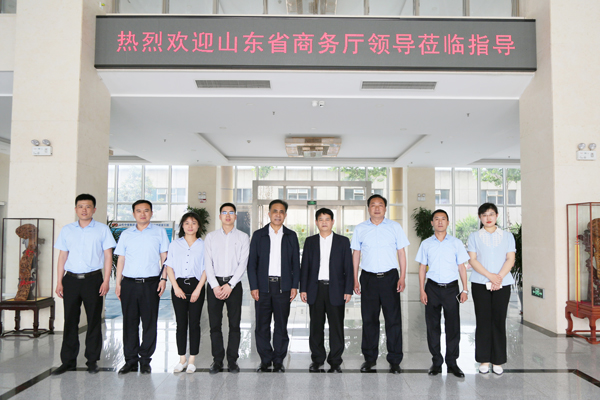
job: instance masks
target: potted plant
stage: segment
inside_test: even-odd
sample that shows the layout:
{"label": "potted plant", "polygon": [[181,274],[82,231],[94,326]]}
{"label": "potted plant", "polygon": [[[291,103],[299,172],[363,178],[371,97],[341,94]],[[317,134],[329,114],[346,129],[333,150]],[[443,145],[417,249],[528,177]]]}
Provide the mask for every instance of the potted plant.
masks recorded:
{"label": "potted plant", "polygon": [[420,238],[421,242],[426,239],[430,237],[435,233],[431,224],[433,211],[425,208],[419,207],[418,209],[414,209],[411,216],[414,222],[414,228],[417,235]]}
{"label": "potted plant", "polygon": [[515,259],[515,263],[511,270],[511,274],[512,274],[515,281],[514,287],[516,288],[519,298],[521,306],[521,314],[523,311],[523,292],[522,269],[522,225],[518,224],[514,224],[511,228],[515,241],[516,252]]}
{"label": "potted plant", "polygon": [[189,206],[188,205],[187,210],[196,213],[200,218],[200,226],[199,228],[200,236],[203,237],[206,235],[210,217],[209,212],[205,209],[207,208],[197,208]]}

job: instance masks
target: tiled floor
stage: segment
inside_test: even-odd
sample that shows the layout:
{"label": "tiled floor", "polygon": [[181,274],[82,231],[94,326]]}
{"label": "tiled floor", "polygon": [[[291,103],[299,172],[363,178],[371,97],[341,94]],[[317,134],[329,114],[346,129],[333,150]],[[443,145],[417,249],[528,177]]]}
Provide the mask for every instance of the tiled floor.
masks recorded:
{"label": "tiled floor", "polygon": [[7,338],[0,340],[0,399],[164,399],[241,399],[319,399],[333,397],[348,399],[381,398],[398,398],[407,394],[411,399],[430,398],[526,398],[551,398],[600,399],[600,347],[591,345],[580,339],[548,336],[521,324],[518,300],[514,294],[509,307],[508,332],[509,359],[503,376],[478,374],[474,354],[474,314],[471,300],[460,307],[462,332],[459,365],[467,375],[463,380],[444,374],[432,378],[425,373],[432,360],[427,347],[423,305],[418,300],[417,275],[408,275],[408,289],[401,295],[404,345],[403,375],[385,374],[388,366],[385,360],[385,339],[382,334],[377,374],[359,374],[358,369],[363,360],[360,351],[361,330],[360,297],[356,297],[346,306],[346,349],[344,355],[343,374],[310,374],[307,370],[309,363],[307,306],[297,299],[293,303],[289,322],[290,350],[285,362],[286,374],[258,374],[252,371],[259,362],[253,339],[254,308],[246,286],[242,316],[242,339],[239,362],[242,372],[236,375],[225,372],[213,376],[206,372],[211,362],[207,312],[203,310],[201,348],[196,364],[199,370],[194,374],[172,374],[173,367],[178,361],[175,340],[175,323],[169,296],[161,300],[158,346],[152,362],[153,373],[148,376],[132,373],[121,377],[114,371],[123,364],[122,345],[122,321],[119,311],[120,306],[113,293],[106,301],[106,322],[104,347],[100,364],[103,369],[97,376],[84,373],[85,360],[81,351],[79,362],[82,371],[69,372],[57,377],[49,376],[50,369],[60,364],[59,354],[62,335],[46,336],[39,339]]}

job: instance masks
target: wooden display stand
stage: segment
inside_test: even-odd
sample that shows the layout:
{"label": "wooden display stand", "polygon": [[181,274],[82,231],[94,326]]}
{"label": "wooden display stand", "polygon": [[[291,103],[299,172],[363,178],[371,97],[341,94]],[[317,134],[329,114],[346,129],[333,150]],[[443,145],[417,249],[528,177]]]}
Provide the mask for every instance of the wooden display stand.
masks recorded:
{"label": "wooden display stand", "polygon": [[[0,337],[19,336],[25,336],[31,338],[37,338],[44,334],[54,334],[55,302],[53,297],[40,298],[36,301],[14,301],[12,299],[0,302],[0,311],[9,310],[15,310],[15,329],[4,333],[2,323],[0,320]],[[33,329],[20,329],[20,311],[32,310],[34,313]],[[49,329],[39,329],[39,313],[40,309],[46,308],[50,307]]]}
{"label": "wooden display stand", "polygon": [[[588,343],[595,344],[599,344],[600,340],[598,340],[596,322],[600,317],[600,307],[591,305],[591,303],[579,302],[579,304],[575,301],[567,301],[566,303],[565,316],[568,322],[568,326],[566,330],[566,335],[571,337],[576,336],[585,339]],[[578,318],[588,318],[589,322],[590,330],[573,330],[573,324],[572,317],[573,315]],[[580,335],[579,333],[589,333],[590,337]]]}

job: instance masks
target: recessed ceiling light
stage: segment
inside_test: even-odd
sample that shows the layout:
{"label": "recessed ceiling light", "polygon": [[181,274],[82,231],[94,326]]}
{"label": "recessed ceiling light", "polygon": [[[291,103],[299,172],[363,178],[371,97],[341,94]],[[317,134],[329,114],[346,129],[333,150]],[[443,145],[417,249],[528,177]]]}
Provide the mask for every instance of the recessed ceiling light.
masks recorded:
{"label": "recessed ceiling light", "polygon": [[381,108],[385,106],[382,104],[376,104],[376,106],[374,107]]}
{"label": "recessed ceiling light", "polygon": [[198,151],[195,149],[191,149],[192,152]]}
{"label": "recessed ceiling light", "polygon": [[315,127],[311,127],[311,130],[315,130],[318,128]]}
{"label": "recessed ceiling light", "polygon": [[224,130],[227,128],[225,127],[219,127],[219,129]]}
{"label": "recessed ceiling light", "polygon": [[248,103],[245,105],[249,106],[253,106],[253,103]]}

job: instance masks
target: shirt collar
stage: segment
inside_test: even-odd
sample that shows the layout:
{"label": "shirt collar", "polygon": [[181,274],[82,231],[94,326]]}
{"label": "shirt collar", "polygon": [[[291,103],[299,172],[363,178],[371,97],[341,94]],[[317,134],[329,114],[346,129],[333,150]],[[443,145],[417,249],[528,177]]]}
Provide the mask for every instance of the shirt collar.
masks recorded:
{"label": "shirt collar", "polygon": [[330,240],[333,238],[333,230],[327,237],[323,237],[320,233],[318,234],[321,240],[329,241]]}
{"label": "shirt collar", "polygon": [[283,224],[282,226],[276,234],[275,231],[269,223],[268,227],[269,231],[269,234],[272,234],[279,235],[283,233]]}
{"label": "shirt collar", "polygon": [[495,231],[496,232],[490,233],[483,228],[480,229],[480,234],[485,234],[492,235],[497,234],[501,237],[503,237],[503,230],[498,227],[497,227]]}
{"label": "shirt collar", "polygon": [[92,219],[88,225],[84,228],[81,228],[81,226],[79,222],[79,220],[75,222],[76,226],[82,229],[84,229],[88,227],[93,228],[95,228],[94,227],[96,223],[94,219],[92,217]]}
{"label": "shirt collar", "polygon": [[[149,223],[147,227],[143,230],[145,231],[146,230],[151,229],[153,228],[153,224],[151,223]],[[135,231],[142,232],[143,232],[143,231],[139,231],[137,228],[137,222],[133,227]]]}
{"label": "shirt collar", "polygon": [[[225,236],[229,235],[226,233],[225,232],[223,228],[222,227],[218,230]],[[229,234],[233,234],[236,230],[236,229],[234,226],[233,228],[230,232]],[[269,226],[270,228],[270,225]]]}
{"label": "shirt collar", "polygon": [[[385,224],[389,223],[389,221],[385,216],[383,220],[383,221],[378,225]],[[371,220],[369,216],[369,220],[368,218],[367,223],[371,225],[375,225]]]}

